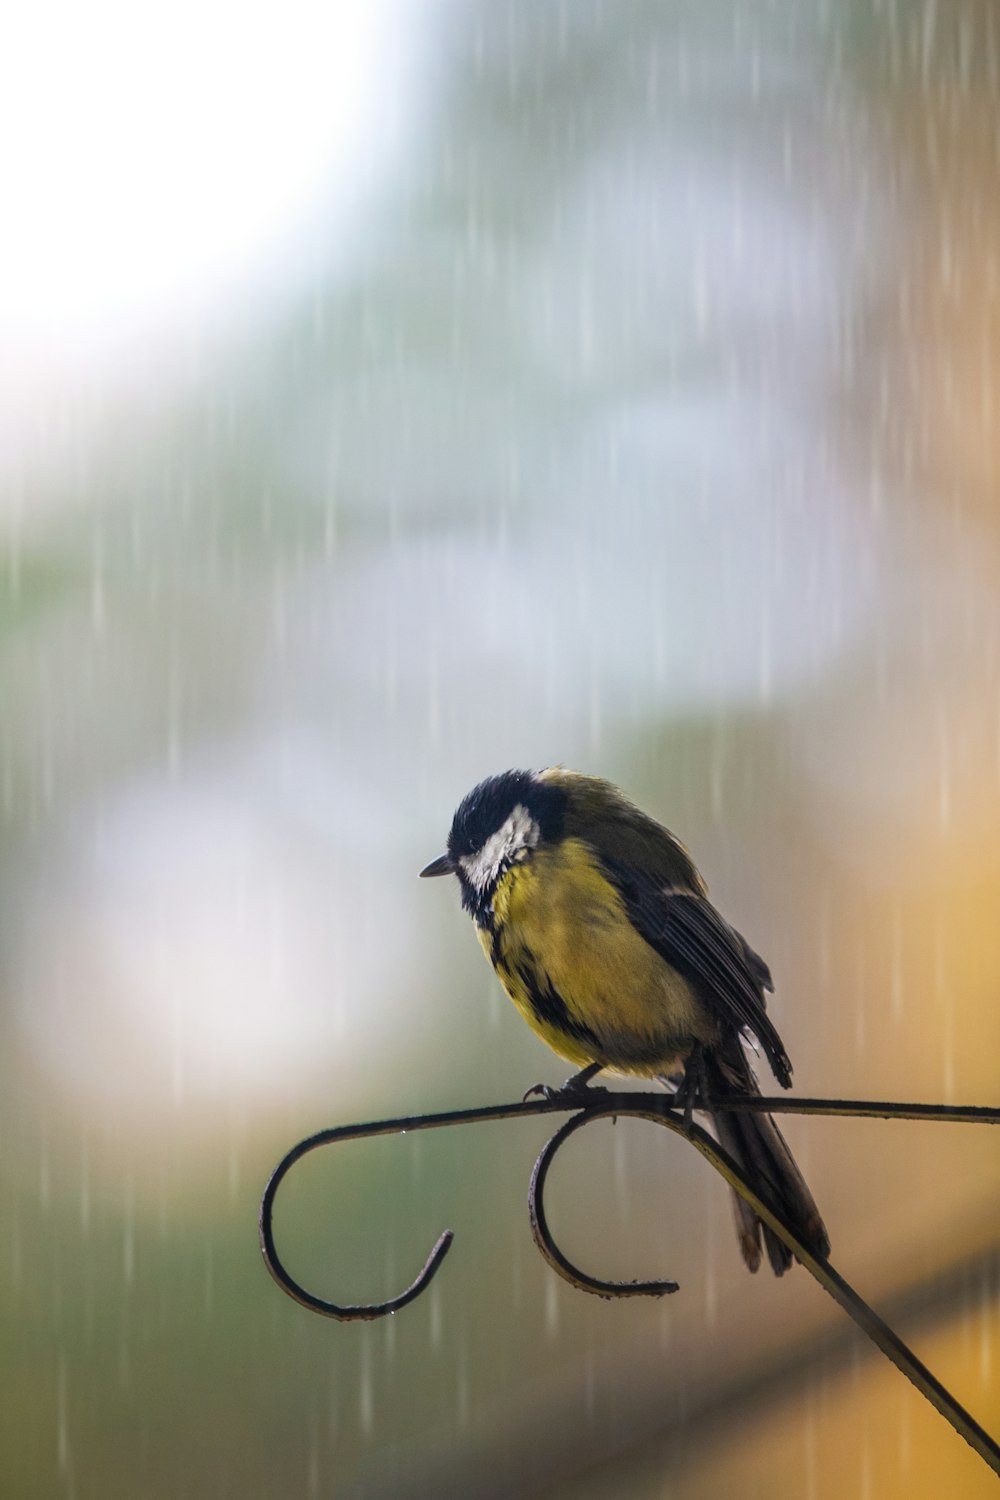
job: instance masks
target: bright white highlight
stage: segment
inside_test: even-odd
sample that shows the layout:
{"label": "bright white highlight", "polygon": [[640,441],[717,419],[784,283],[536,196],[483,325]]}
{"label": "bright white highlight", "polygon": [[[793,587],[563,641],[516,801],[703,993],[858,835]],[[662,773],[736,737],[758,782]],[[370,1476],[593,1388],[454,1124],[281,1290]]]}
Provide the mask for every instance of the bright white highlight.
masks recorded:
{"label": "bright white highlight", "polygon": [[343,250],[345,236],[330,231],[368,188],[398,135],[403,97],[401,61],[415,30],[391,0],[331,4],[318,0],[288,0],[282,5],[231,0],[184,0],[135,6],[123,0],[35,0],[6,14],[0,62],[0,193],[4,224],[0,263],[0,397],[6,402],[66,366],[89,368],[124,349],[149,361],[151,336],[175,332],[179,317],[191,337],[205,312],[257,292],[269,271],[283,270],[309,229],[323,233],[323,266]]}
{"label": "bright white highlight", "polygon": [[480,849],[471,855],[460,857],[459,862],[469,881],[480,892],[486,890],[497,878],[503,867],[523,857],[526,852],[537,845],[540,834],[539,826],[522,804],[517,804],[501,828],[491,835]]}

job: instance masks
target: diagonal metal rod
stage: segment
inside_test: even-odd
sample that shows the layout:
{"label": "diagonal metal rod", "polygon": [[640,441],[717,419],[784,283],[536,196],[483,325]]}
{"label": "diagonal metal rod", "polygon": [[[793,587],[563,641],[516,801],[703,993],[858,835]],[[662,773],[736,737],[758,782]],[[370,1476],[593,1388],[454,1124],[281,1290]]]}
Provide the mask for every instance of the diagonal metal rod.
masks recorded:
{"label": "diagonal metal rod", "polygon": [[[579,1270],[556,1245],[546,1219],[543,1196],[547,1174],[558,1151],[575,1132],[601,1118],[615,1118],[622,1113],[659,1124],[686,1138],[754,1209],[833,1298],[996,1473],[1000,1474],[1000,1447],[883,1319],[870,1307],[830,1263],[817,1258],[787,1220],[756,1193],[736,1163],[706,1131],[669,1107],[669,1099],[646,1096],[653,1106],[621,1111],[613,1097],[577,1114],[561,1125],[537,1158],[529,1189],[529,1210],[533,1235],[542,1254],[557,1273],[578,1288],[603,1297],[646,1295],[660,1296],[677,1290],[676,1282],[602,1282]],[[934,1115],[929,1118],[953,1118]]]}
{"label": "diagonal metal rod", "polygon": [[[605,1297],[644,1295],[659,1296],[678,1290],[675,1281],[605,1282],[580,1270],[558,1249],[547,1223],[543,1200],[546,1177],[556,1153],[571,1135],[596,1119],[622,1116],[651,1120],[688,1139],[741,1197],[745,1199],[813,1276],[996,1473],[1000,1474],[1000,1447],[829,1262],[818,1260],[779,1213],[758,1197],[728,1154],[703,1130],[673,1106],[672,1095],[632,1091],[613,1092],[593,1087],[571,1089],[513,1103],[395,1118],[322,1130],[291,1147],[272,1173],[261,1202],[259,1232],[262,1255],[269,1273],[288,1295],[310,1310],[342,1321],[371,1320],[396,1312],[422,1293],[438,1271],[454,1239],[450,1229],[441,1233],[419,1274],[402,1293],[379,1304],[340,1305],[306,1290],[285,1268],[274,1245],[273,1216],[278,1189],[292,1167],[311,1151],[343,1141],[526,1116],[574,1112],[546,1144],[536,1162],[528,1192],[533,1235],[544,1257],[560,1275],[581,1289]],[[767,1098],[755,1095],[712,1101],[713,1113],[723,1110],[994,1124],[1000,1123],[1000,1108],[861,1100]]]}

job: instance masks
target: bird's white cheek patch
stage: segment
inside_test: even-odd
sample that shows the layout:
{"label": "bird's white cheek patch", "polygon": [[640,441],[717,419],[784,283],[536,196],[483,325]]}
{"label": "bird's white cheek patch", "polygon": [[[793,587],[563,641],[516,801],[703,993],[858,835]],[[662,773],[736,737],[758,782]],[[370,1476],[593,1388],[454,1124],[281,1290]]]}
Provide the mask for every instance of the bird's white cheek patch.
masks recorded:
{"label": "bird's white cheek patch", "polygon": [[523,805],[517,804],[505,822],[474,854],[460,857],[459,861],[470,883],[478,890],[483,891],[496,880],[502,869],[538,843],[540,832],[538,824]]}

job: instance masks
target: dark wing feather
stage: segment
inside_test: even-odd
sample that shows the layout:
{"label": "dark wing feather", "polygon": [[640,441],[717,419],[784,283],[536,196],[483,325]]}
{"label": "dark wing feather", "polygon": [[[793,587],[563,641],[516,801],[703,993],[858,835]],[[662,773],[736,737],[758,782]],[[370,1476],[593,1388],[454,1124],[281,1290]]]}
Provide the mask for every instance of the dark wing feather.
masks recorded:
{"label": "dark wing feather", "polygon": [[721,1020],[757,1037],[781,1086],[791,1087],[791,1065],[780,1038],[765,1009],[763,990],[771,985],[767,966],[703,896],[666,887],[655,873],[634,868],[601,855],[603,866],[622,896],[630,921],[662,958],[684,976]]}

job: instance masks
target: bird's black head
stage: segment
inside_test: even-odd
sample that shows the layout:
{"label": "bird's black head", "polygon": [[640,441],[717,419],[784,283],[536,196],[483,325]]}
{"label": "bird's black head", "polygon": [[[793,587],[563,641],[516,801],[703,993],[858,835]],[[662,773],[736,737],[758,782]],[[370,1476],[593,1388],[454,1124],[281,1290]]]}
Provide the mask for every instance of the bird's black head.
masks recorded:
{"label": "bird's black head", "polygon": [[532,772],[511,770],[483,780],[462,800],[454,815],[446,853],[424,869],[421,875],[456,874],[461,883],[463,904],[480,922],[488,919],[497,882],[511,865],[529,857],[537,846],[560,836],[566,794]]}

